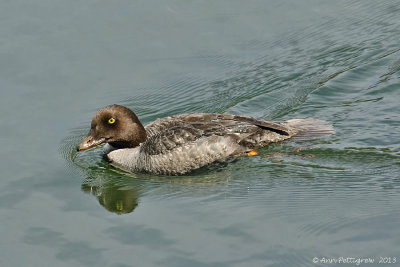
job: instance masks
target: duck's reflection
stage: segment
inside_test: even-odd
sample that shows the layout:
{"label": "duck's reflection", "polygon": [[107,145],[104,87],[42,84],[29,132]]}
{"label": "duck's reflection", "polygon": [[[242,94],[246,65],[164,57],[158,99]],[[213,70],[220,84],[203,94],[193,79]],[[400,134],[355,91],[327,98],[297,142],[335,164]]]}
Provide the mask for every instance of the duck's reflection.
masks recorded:
{"label": "duck's reflection", "polygon": [[199,195],[210,194],[212,188],[217,188],[216,185],[221,184],[226,184],[230,179],[229,171],[220,173],[214,164],[213,173],[208,173],[209,169],[202,169],[195,172],[190,176],[156,176],[145,174],[139,174],[121,173],[103,161],[98,163],[96,167],[85,168],[86,177],[81,186],[82,191],[96,197],[100,203],[107,211],[118,214],[125,214],[133,212],[138,205],[140,197],[149,189],[153,190],[157,188],[157,194],[161,194],[166,195],[189,192],[190,196]]}
{"label": "duck's reflection", "polygon": [[114,213],[119,214],[124,214],[133,212],[138,205],[138,195],[134,188],[127,189],[121,188],[121,185],[114,184],[110,181],[100,186],[91,184],[90,180],[86,180],[82,185],[82,191],[95,196],[98,200],[101,205],[107,210]]}
{"label": "duck's reflection", "polygon": [[[82,183],[81,188],[83,192],[90,194],[96,197],[101,205],[110,212],[118,214],[125,214],[133,212],[138,205],[138,201],[144,185],[143,180],[139,177],[127,177],[127,173],[121,173],[116,170],[106,162],[103,160],[94,163],[92,167],[88,167],[82,168],[85,178]],[[83,159],[81,159],[83,163]]]}
{"label": "duck's reflection", "polygon": [[76,170],[80,171],[85,178],[82,183],[81,188],[83,192],[90,194],[96,197],[101,205],[108,211],[118,214],[125,214],[133,212],[138,205],[139,192],[138,188],[142,188],[139,182],[132,179],[128,179],[124,176],[114,172],[110,166],[102,159],[102,153],[98,150],[88,151],[88,153],[77,154],[76,149],[77,144],[84,134],[82,129],[72,130],[71,135],[67,136],[63,141],[61,147],[61,152],[65,158],[68,166]]}

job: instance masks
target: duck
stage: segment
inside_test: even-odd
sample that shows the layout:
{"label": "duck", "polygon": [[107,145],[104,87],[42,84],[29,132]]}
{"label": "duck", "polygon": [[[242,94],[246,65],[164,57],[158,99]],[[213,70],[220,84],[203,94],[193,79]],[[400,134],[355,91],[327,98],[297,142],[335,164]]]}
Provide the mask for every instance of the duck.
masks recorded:
{"label": "duck", "polygon": [[82,151],[107,143],[103,148],[105,159],[112,165],[125,171],[134,173],[141,172],[150,173],[158,175],[182,175],[216,162],[223,162],[229,159],[244,156],[257,156],[259,149],[269,144],[292,140],[304,141],[331,135],[334,131],[331,124],[323,120],[313,118],[297,119],[282,121],[268,121],[247,116],[229,114],[209,113],[188,113],[156,119],[144,127],[136,114],[130,109],[124,106],[113,104],[99,109],[95,114],[91,122],[91,126],[88,134],[77,147],[77,151]]}

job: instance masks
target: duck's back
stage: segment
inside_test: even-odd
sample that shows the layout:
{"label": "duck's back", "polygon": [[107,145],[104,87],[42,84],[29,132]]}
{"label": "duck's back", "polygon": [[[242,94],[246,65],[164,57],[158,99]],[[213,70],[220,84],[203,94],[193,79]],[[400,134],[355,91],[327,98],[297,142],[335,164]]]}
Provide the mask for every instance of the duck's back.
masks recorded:
{"label": "duck's back", "polygon": [[276,122],[270,122],[249,117],[226,114],[184,114],[176,116],[158,119],[145,127],[148,137],[142,148],[148,153],[153,154],[163,153],[174,148],[199,139],[214,136],[220,136],[233,139],[242,146],[246,146],[249,148],[258,148],[272,142],[277,142],[282,141],[292,136],[297,133],[296,129],[288,127],[286,123]]}

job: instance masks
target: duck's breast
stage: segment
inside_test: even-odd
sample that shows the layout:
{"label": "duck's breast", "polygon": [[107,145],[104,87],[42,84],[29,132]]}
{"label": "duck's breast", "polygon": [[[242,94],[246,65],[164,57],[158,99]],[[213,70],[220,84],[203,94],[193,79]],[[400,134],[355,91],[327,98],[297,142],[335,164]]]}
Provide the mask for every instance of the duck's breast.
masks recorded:
{"label": "duck's breast", "polygon": [[210,136],[200,138],[193,142],[189,142],[162,153],[154,154],[150,154],[139,147],[130,149],[120,149],[112,151],[107,155],[110,160],[112,165],[131,172],[146,172],[158,174],[176,175],[185,173],[204,166],[216,161],[222,161],[241,150],[241,148],[234,139],[227,136]]}
{"label": "duck's breast", "polygon": [[209,136],[200,138],[193,142],[186,143],[163,153],[152,155],[147,154],[140,157],[139,164],[145,171],[154,173],[165,174],[171,174],[173,175],[182,174],[209,164],[216,161],[222,161],[241,150],[241,148],[234,139],[227,136]]}
{"label": "duck's breast", "polygon": [[135,147],[137,148],[130,148],[120,149],[114,150],[108,153],[107,156],[108,159],[112,165],[125,170],[128,171],[133,172],[138,171],[138,164],[140,151],[139,147]]}

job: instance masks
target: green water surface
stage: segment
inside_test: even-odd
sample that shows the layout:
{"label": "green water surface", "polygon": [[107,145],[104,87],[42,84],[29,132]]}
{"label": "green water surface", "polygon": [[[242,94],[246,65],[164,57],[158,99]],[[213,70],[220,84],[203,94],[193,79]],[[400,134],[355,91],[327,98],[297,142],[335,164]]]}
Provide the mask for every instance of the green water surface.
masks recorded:
{"label": "green water surface", "polygon": [[[265,266],[334,266],[343,265],[323,263],[324,259],[374,259],[374,264],[342,263],[346,266],[396,266],[400,261],[400,17],[400,1],[347,0],[221,1],[122,1],[2,0],[0,4],[0,121],[1,125],[0,234],[0,266]],[[198,171],[182,177],[157,176],[146,174],[128,174],[111,167],[100,158],[101,148],[75,153],[75,147],[87,132],[93,115],[100,107],[115,103],[131,107],[145,125],[157,118],[188,112],[220,112],[247,115],[269,120],[315,117],[333,123],[336,133],[327,139],[301,143],[276,144],[263,149],[260,156],[244,158]],[[386,264],[378,264],[383,257]]]}

